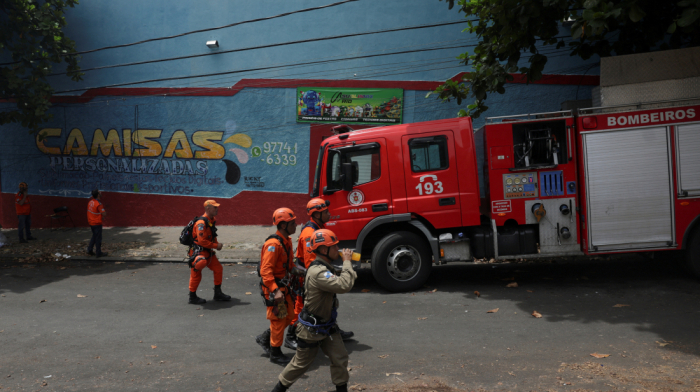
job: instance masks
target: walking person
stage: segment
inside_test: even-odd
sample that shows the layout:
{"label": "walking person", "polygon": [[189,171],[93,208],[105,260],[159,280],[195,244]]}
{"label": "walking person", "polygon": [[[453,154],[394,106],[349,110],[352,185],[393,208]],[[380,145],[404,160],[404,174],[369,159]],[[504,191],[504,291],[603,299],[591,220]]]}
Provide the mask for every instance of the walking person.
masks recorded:
{"label": "walking person", "polygon": [[337,327],[338,294],[347,293],[352,289],[357,276],[351,265],[352,251],[348,249],[342,249],[343,266],[341,273],[337,276],[331,262],[339,257],[338,240],[332,231],[325,229],[314,231],[309,248],[317,257],[308,270],[305,282],[305,297],[303,309],[299,316],[299,323],[296,328],[297,340],[297,349],[294,357],[278,377],[278,383],[271,392],[284,392],[308,370],[316,356],[319,348],[330,360],[331,379],[338,392],[348,392],[349,373],[347,368],[349,357]]}
{"label": "walking person", "polygon": [[[99,258],[107,255],[107,253],[101,250],[102,239],[103,217],[106,217],[107,213],[101,201],[101,193],[98,189],[92,190],[92,198],[88,204],[87,215],[88,223],[90,226],[92,232],[92,236],[88,246],[87,253],[89,255],[95,255]],[[92,251],[95,249],[96,253]]]}
{"label": "walking person", "polygon": [[204,202],[205,214],[197,220],[194,225],[193,235],[194,237],[194,245],[190,250],[189,256],[194,257],[190,266],[191,270],[189,284],[189,298],[188,303],[198,305],[206,303],[206,300],[197,296],[196,291],[202,279],[202,269],[209,268],[214,273],[214,301],[231,301],[231,297],[222,292],[221,287],[223,276],[223,268],[216,255],[216,250],[222,250],[223,244],[218,242],[216,223],[216,218],[220,204],[213,200],[208,200]]}
{"label": "walking person", "polygon": [[[330,219],[330,213],[329,211],[330,201],[319,198],[313,198],[307,204],[307,215],[311,218],[308,222],[302,226],[297,245],[296,254],[296,258],[303,262],[305,268],[308,270],[312,262],[316,259],[316,255],[308,250],[313,233],[317,230],[324,229],[326,224]],[[304,305],[304,300],[302,295],[298,295],[296,299],[294,310],[294,318],[291,325],[287,329],[284,346],[294,350],[297,348],[297,344],[295,330],[298,317]],[[355,334],[351,331],[344,331],[338,328],[339,333],[344,341],[352,339]]]}
{"label": "walking person", "polygon": [[[19,243],[26,243],[30,240],[37,240],[31,234],[31,206],[28,194],[28,186],[26,182],[21,182],[19,185],[19,192],[16,194],[15,201],[16,212],[18,217],[18,223]],[[25,232],[26,234],[26,240],[25,237]]]}
{"label": "walking person", "polygon": [[256,341],[263,349],[272,363],[283,365],[289,364],[290,358],[283,354],[281,349],[284,339],[285,328],[291,324],[294,316],[294,307],[293,292],[290,286],[291,281],[290,274],[293,267],[293,245],[290,236],[296,232],[296,218],[293,211],[288,208],[279,208],[273,212],[273,223],[277,228],[276,233],[267,238],[261,250],[261,259],[259,271],[261,278],[261,294],[267,308],[266,315],[271,327],[256,337]]}

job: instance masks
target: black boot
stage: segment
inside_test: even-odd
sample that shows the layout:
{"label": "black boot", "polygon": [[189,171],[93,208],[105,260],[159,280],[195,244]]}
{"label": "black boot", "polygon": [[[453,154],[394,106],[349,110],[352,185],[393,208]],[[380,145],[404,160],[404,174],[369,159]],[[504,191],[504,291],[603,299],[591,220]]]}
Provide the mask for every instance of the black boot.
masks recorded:
{"label": "black boot", "polygon": [[270,362],[281,365],[286,366],[291,360],[292,359],[286,356],[286,355],[282,353],[281,348],[282,347],[277,347],[271,346],[270,349]]}
{"label": "black boot", "polygon": [[339,328],[338,327],[338,331],[343,341],[349,340],[353,338],[354,336],[354,332],[350,331],[344,331]]}
{"label": "black boot", "polygon": [[297,339],[295,331],[295,325],[291,325],[287,327],[287,332],[285,337],[284,346],[290,349],[295,350],[297,349]]}
{"label": "black boot", "polygon": [[265,355],[269,357],[270,353],[270,337],[271,333],[270,329],[267,329],[261,334],[256,337],[256,343],[260,345],[263,349],[265,353]]}
{"label": "black boot", "polygon": [[348,389],[347,384],[344,384],[340,385],[336,385],[336,392],[348,392]]}
{"label": "black boot", "polygon": [[271,392],[285,392],[289,389],[280,383],[282,382],[278,382],[274,388]]}
{"label": "black boot", "polygon": [[205,304],[206,302],[206,300],[198,297],[196,294],[196,292],[190,292],[189,295],[189,299],[188,304],[193,304],[198,305]]}
{"label": "black boot", "polygon": [[215,285],[214,290],[215,294],[213,300],[218,301],[231,301],[231,297],[230,296],[223,293],[222,293],[221,289],[221,285]]}

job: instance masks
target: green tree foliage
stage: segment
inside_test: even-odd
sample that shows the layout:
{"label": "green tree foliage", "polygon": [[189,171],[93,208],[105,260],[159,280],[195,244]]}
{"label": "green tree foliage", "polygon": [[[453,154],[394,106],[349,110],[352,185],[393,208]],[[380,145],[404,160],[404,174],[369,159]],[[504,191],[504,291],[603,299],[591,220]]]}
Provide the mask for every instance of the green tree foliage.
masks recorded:
{"label": "green tree foliage", "polygon": [[79,2],[74,0],[1,0],[0,5],[0,51],[3,64],[0,68],[0,99],[16,102],[17,107],[12,110],[0,111],[0,125],[17,122],[33,131],[37,130],[41,124],[52,117],[48,110],[51,105],[50,99],[54,91],[47,80],[53,65],[65,62],[67,74],[73,81],[80,81],[82,75],[79,71],[78,56],[74,55],[75,49],[75,42],[65,36],[62,30],[66,24],[64,13],[65,7],[73,7]]}
{"label": "green tree foliage", "polygon": [[[484,104],[488,94],[495,92],[505,94],[504,84],[513,79],[511,73],[525,74],[528,83],[541,80],[548,58],[541,50],[549,46],[584,59],[597,55],[603,57],[677,48],[700,45],[700,0],[458,0],[445,0],[451,10],[456,4],[468,20],[468,26],[464,31],[475,35],[479,40],[471,53],[467,52],[459,56],[460,61],[473,69],[459,81],[449,80],[428,95],[436,94],[444,101],[457,100],[458,104],[470,97],[475,100],[464,110],[460,110],[459,115],[477,117],[489,108]],[[570,32],[562,27],[565,21],[570,25]]]}

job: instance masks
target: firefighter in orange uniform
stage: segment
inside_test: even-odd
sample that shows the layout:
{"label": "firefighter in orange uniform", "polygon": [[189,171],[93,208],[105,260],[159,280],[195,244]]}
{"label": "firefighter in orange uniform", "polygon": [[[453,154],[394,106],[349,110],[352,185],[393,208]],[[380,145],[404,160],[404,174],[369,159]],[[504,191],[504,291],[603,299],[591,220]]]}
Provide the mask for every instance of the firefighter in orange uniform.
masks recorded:
{"label": "firefighter in orange uniform", "polygon": [[[31,206],[28,194],[28,186],[26,182],[21,182],[19,185],[19,192],[16,194],[15,199],[16,212],[18,217],[18,223],[19,243],[25,243],[29,240],[37,240],[31,234]],[[24,234],[26,231],[26,240]]]}
{"label": "firefighter in orange uniform", "polygon": [[193,233],[195,246],[190,251],[190,257],[195,256],[190,266],[191,270],[189,285],[189,299],[188,303],[197,305],[206,303],[206,300],[197,296],[196,291],[202,278],[202,271],[205,267],[211,269],[214,275],[214,301],[230,301],[231,297],[221,292],[221,288],[223,272],[223,268],[216,256],[215,250],[222,250],[223,244],[217,242],[216,225],[216,217],[220,204],[211,199],[204,202],[205,214],[195,222]]}
{"label": "firefighter in orange uniform", "polygon": [[[299,261],[303,261],[304,267],[308,269],[311,263],[316,259],[316,255],[308,250],[312,235],[316,230],[324,229],[326,224],[330,219],[330,213],[329,211],[330,201],[324,200],[320,198],[313,198],[307,204],[307,215],[311,218],[301,229],[297,244],[296,257]],[[303,308],[304,300],[303,296],[297,296],[294,311],[294,318],[290,327],[288,327],[284,345],[291,349],[296,350],[297,346],[297,341],[295,331],[296,324],[299,314]],[[345,331],[338,329],[343,340],[350,340],[355,334],[351,331]]]}
{"label": "firefighter in orange uniform", "polygon": [[270,328],[256,337],[256,341],[269,356],[270,361],[275,364],[286,365],[291,359],[282,353],[281,349],[284,339],[285,328],[290,325],[294,317],[294,306],[293,293],[290,286],[291,281],[290,274],[293,267],[293,245],[290,236],[296,232],[296,218],[292,210],[288,208],[278,208],[273,215],[273,223],[277,228],[276,233],[268,238],[262,247],[259,273],[261,277],[261,294],[267,308],[267,318],[270,322]]}
{"label": "firefighter in orange uniform", "polygon": [[[88,222],[91,228],[92,236],[88,246],[87,253],[89,255],[95,255],[98,257],[102,257],[107,255],[107,253],[101,251],[102,237],[103,219],[107,213],[101,201],[101,193],[98,189],[92,190],[92,198],[88,204],[87,217]],[[96,248],[96,253],[92,251]]]}

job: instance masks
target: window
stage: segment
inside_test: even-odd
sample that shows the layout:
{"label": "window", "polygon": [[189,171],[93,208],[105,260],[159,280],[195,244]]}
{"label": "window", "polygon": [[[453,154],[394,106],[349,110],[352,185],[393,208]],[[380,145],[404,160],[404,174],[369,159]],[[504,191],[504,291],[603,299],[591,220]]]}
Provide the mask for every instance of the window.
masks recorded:
{"label": "window", "polygon": [[329,151],[328,162],[328,176],[327,180],[328,184],[328,189],[335,190],[341,189],[342,185],[340,180],[342,163],[351,163],[356,169],[352,170],[356,173],[353,183],[354,187],[360,185],[374,181],[380,178],[381,173],[380,156],[380,149],[377,143],[343,148]]}
{"label": "window", "polygon": [[412,170],[414,172],[422,172],[448,169],[449,164],[447,150],[447,140],[445,136],[431,137],[412,139],[409,142]]}

